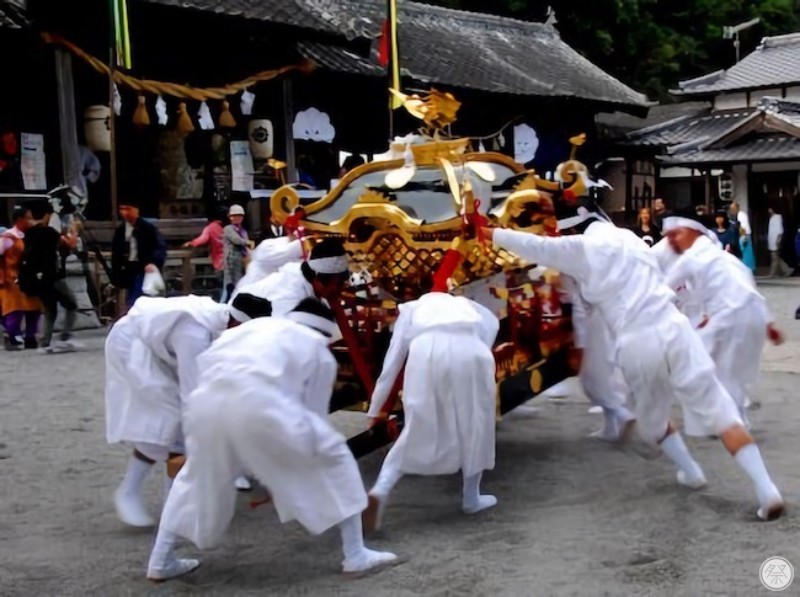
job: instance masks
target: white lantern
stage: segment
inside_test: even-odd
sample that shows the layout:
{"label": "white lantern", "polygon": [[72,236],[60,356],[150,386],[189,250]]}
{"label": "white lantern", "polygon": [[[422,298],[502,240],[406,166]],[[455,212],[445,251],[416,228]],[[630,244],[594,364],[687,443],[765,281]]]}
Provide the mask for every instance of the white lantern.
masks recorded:
{"label": "white lantern", "polygon": [[248,127],[248,137],[251,155],[256,159],[270,159],[273,155],[274,145],[273,124],[270,120],[264,119],[257,119],[249,122]]}
{"label": "white lantern", "polygon": [[88,147],[95,152],[102,151],[107,152],[111,151],[111,135],[110,126],[111,110],[108,106],[102,105],[95,105],[87,108],[84,115],[85,120],[84,125],[84,129]]}

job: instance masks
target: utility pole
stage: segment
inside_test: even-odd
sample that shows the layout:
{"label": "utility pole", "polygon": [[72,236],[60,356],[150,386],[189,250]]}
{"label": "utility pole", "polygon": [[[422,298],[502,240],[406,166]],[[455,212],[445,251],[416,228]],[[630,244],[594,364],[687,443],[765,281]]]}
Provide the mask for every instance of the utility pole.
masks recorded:
{"label": "utility pole", "polygon": [[754,18],[749,21],[733,26],[727,26],[723,27],[723,39],[733,39],[736,57],[736,63],[740,62],[740,44],[739,33],[752,27],[759,23],[760,23],[760,18]]}

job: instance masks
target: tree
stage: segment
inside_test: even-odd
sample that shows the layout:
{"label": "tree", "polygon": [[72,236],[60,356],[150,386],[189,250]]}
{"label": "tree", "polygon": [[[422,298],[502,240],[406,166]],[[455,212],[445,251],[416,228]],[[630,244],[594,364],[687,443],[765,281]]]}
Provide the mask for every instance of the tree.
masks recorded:
{"label": "tree", "polygon": [[722,38],[723,27],[734,25],[759,16],[763,22],[740,35],[742,55],[754,49],[763,36],[800,31],[800,0],[593,0],[589,2],[559,2],[555,0],[499,0],[491,3],[484,0],[425,0],[435,4],[480,12],[491,12],[525,20],[544,21],[549,4],[555,9],[558,29],[564,40],[594,63],[632,87],[657,100],[669,100],[668,90],[675,87],[678,81],[731,66],[735,59],[733,42]]}

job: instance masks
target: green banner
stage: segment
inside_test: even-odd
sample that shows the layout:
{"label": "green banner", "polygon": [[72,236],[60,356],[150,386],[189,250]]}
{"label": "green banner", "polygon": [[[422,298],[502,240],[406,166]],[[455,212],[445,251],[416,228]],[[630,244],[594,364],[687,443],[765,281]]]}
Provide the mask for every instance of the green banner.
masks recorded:
{"label": "green banner", "polygon": [[116,65],[121,68],[132,69],[130,37],[129,32],[127,6],[127,0],[110,0],[113,17],[113,31],[115,47],[116,61]]}

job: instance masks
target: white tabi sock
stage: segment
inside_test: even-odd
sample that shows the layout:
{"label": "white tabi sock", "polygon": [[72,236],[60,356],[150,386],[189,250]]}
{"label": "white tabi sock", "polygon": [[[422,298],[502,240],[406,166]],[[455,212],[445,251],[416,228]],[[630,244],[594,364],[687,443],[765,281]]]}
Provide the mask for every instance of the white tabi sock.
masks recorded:
{"label": "white tabi sock", "polygon": [[120,492],[128,496],[139,495],[143,484],[146,477],[152,468],[153,465],[142,460],[132,455],[129,459],[126,472],[120,487]]}
{"label": "white tabi sock", "polygon": [[751,443],[743,447],[735,454],[734,458],[738,465],[744,470],[754,483],[759,502],[762,506],[773,500],[782,500],[778,490],[771,479],[757,445]]}
{"label": "white tabi sock", "polygon": [[354,515],[339,523],[343,552],[346,561],[356,560],[362,556],[365,549],[363,537],[361,515]]}
{"label": "white tabi sock", "polygon": [[125,524],[135,527],[148,527],[153,526],[155,522],[148,512],[141,495],[142,486],[147,475],[152,468],[152,465],[134,456],[130,456],[125,476],[122,482],[114,494],[114,502],[118,517]]}
{"label": "white tabi sock", "polygon": [[482,473],[477,474],[463,477],[463,500],[462,504],[464,512],[468,514],[473,514],[485,509],[490,508],[497,504],[497,499],[491,495],[480,495],[480,482],[482,477]]}
{"label": "white tabi sock", "polygon": [[681,435],[676,431],[671,434],[661,442],[660,446],[665,455],[679,468],[678,481],[682,484],[696,488],[705,485],[705,478],[702,470],[698,463],[692,457]]}
{"label": "white tabi sock", "polygon": [[200,560],[177,558],[175,554],[175,546],[177,542],[178,536],[165,528],[162,523],[159,528],[153,549],[150,556],[147,573],[147,578],[154,581],[163,581],[178,577],[193,571],[200,565]]}
{"label": "white tabi sock", "polygon": [[397,556],[393,553],[370,550],[364,545],[361,515],[354,515],[339,523],[344,558],[342,570],[346,573],[359,573],[379,567],[397,562]]}

